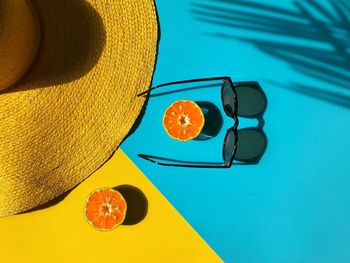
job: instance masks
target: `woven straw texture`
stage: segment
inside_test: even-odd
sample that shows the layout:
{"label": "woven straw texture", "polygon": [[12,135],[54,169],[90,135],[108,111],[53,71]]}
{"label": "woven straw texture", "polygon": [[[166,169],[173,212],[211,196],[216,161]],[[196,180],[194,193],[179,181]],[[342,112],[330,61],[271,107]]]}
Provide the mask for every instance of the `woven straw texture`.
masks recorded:
{"label": "woven straw texture", "polygon": [[41,24],[41,38],[38,52],[30,70],[13,88],[0,94],[0,216],[5,216],[30,209],[46,202],[77,185],[102,165],[117,148],[132,127],[146,100],[136,95],[150,86],[156,58],[158,35],[158,28],[155,8],[153,0],[30,0]]}

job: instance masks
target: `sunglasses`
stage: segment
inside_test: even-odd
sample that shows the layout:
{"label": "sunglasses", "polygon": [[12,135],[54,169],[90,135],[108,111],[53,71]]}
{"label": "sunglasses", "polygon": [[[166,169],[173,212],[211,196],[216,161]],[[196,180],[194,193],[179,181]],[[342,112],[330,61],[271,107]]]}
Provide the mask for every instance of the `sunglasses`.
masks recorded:
{"label": "sunglasses", "polygon": [[238,130],[239,121],[237,116],[248,118],[256,118],[260,121],[267,107],[267,98],[265,94],[258,83],[254,81],[242,82],[233,83],[230,77],[217,77],[213,78],[205,78],[171,82],[155,86],[137,95],[142,96],[162,87],[173,85],[192,83],[205,83],[209,81],[220,81],[220,85],[211,85],[214,87],[221,87],[221,99],[223,109],[226,115],[234,120],[234,125],[226,131],[222,151],[222,162],[196,162],[179,160],[144,154],[138,154],[139,157],[156,164],[166,166],[197,168],[228,168],[232,166],[234,160],[244,163],[257,163],[265,152],[267,145],[267,138],[261,128],[257,127],[246,128]]}

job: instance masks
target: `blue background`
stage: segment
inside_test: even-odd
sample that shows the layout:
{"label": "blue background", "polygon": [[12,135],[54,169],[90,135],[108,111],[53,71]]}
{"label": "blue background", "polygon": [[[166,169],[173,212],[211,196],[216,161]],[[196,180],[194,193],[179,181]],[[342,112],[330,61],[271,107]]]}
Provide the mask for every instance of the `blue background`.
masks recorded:
{"label": "blue background", "polygon": [[[220,153],[226,129],[234,124],[231,119],[223,115],[223,127],[218,136],[210,141],[182,143],[171,140],[163,130],[161,120],[165,108],[177,99],[209,100],[220,106],[219,89],[214,89],[172,94],[151,98],[140,126],[121,147],[135,163],[218,254],[226,262],[278,263],[297,262],[350,262],[350,190],[350,165],[349,161],[350,135],[350,0],[286,1],[172,0],[156,1],[160,21],[161,35],[158,58],[153,84],[185,79],[229,75],[234,81],[247,80],[258,80],[268,97],[268,107],[264,116],[265,122],[264,130],[268,138],[268,149],[258,165],[234,165],[229,169],[184,169],[158,166],[137,157],[138,152],[192,160],[214,161],[220,159]],[[255,120],[241,120],[240,127],[257,125]]]}

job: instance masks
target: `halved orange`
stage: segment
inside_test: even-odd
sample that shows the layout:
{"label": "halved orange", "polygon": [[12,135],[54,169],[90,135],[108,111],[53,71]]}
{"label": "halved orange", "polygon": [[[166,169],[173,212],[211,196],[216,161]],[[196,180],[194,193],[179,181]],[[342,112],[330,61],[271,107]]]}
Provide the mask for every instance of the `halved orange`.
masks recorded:
{"label": "halved orange", "polygon": [[93,227],[98,230],[102,230],[106,231],[111,230],[115,228],[121,224],[124,220],[126,215],[127,205],[125,200],[123,196],[117,191],[113,189],[109,188],[100,188],[90,193],[86,201],[84,210],[84,214],[85,218],[89,224]]}
{"label": "halved orange", "polygon": [[193,101],[189,100],[178,100],[171,104],[166,110],[163,117],[163,126],[170,137],[177,140],[182,141],[187,141],[197,137],[200,133],[203,127],[205,122],[204,115],[201,109],[198,104]]}

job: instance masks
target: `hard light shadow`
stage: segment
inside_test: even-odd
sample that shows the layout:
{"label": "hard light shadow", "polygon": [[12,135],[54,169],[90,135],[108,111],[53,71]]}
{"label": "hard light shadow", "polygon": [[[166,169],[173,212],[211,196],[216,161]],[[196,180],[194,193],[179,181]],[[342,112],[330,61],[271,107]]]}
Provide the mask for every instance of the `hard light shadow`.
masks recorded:
{"label": "hard light shadow", "polygon": [[[350,90],[350,2],[345,0],[335,0],[315,1],[311,0],[293,1],[292,8],[281,8],[269,3],[257,3],[252,1],[232,0],[212,0],[193,3],[191,10],[195,18],[203,22],[218,25],[219,31],[207,33],[211,36],[242,41],[253,45],[258,49],[272,56],[288,63],[295,70],[308,76],[336,86],[339,91],[333,92],[326,91],[324,96],[314,88],[304,90],[305,86],[297,83],[292,84],[299,88],[290,88],[295,91],[322,100],[327,100],[344,107],[344,102],[350,98],[342,93]],[[242,37],[242,32],[237,32],[238,29],[250,32],[264,33],[268,36],[280,37],[280,40],[269,40],[257,36],[247,37]],[[306,40],[313,44],[306,46],[301,43]],[[298,40],[298,44],[291,41]]]}
{"label": "hard light shadow", "polygon": [[65,199],[77,186],[76,186],[71,189],[63,193],[49,201],[45,203],[28,210],[18,213],[19,214],[24,214],[33,212],[38,211],[52,207],[56,206],[57,205]]}
{"label": "hard light shadow", "polygon": [[122,194],[126,201],[127,205],[127,209],[126,216],[122,224],[123,225],[134,225],[142,221],[146,216],[148,212],[148,202],[147,198],[143,192],[138,188],[134,186],[128,185],[121,185],[113,188],[113,189],[118,191]]}
{"label": "hard light shadow", "polygon": [[242,82],[237,82],[234,84],[235,86],[238,102],[238,115],[247,118],[262,118],[267,108],[268,104],[267,96],[263,90],[258,82],[254,81],[246,81]]}
{"label": "hard light shadow", "polygon": [[306,85],[300,84],[293,82],[288,83],[290,84],[286,84],[270,81],[269,82],[273,84],[277,87],[289,90],[295,92],[300,93],[313,98],[319,99],[325,102],[338,105],[348,109],[350,109],[350,96],[342,95],[340,95],[336,92],[327,91],[325,90]]}
{"label": "hard light shadow", "polygon": [[261,126],[256,127],[251,127],[238,130],[238,134],[237,151],[235,156],[235,160],[240,162],[243,164],[258,164],[266,151],[268,144],[268,139]]}
{"label": "hard light shadow", "polygon": [[198,106],[201,108],[205,118],[205,123],[199,136],[194,139],[197,140],[208,140],[217,136],[219,133],[223,125],[223,120],[222,115],[220,111],[216,105],[208,101],[197,101]]}
{"label": "hard light shadow", "polygon": [[102,19],[98,13],[87,1],[75,0],[52,0],[48,1],[36,0],[30,0],[38,17],[41,29],[41,36],[39,48],[30,70],[26,74],[19,82],[1,93],[22,91],[32,89],[33,86],[42,88],[67,83],[80,78],[88,73],[96,64],[99,60],[105,46],[106,40],[106,33]]}

